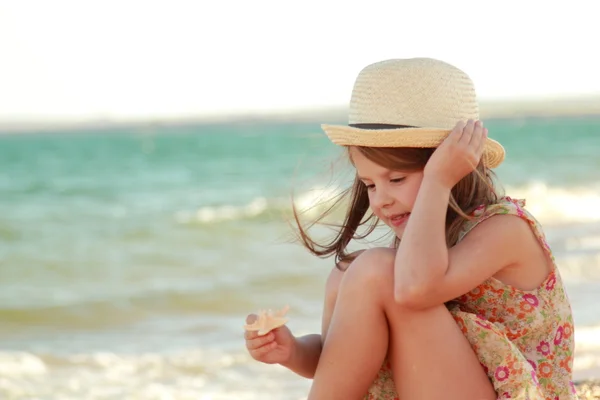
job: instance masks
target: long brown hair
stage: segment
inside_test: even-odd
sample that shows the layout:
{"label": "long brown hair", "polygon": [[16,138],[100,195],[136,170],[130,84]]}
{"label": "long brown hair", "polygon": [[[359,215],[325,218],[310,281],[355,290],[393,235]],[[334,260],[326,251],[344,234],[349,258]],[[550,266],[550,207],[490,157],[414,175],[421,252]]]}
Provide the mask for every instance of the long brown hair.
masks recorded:
{"label": "long brown hair", "polygon": [[[336,266],[341,269],[341,265],[351,261],[356,257],[356,253],[347,253],[348,244],[353,240],[362,240],[374,231],[379,220],[372,212],[368,213],[370,205],[366,186],[355,176],[352,185],[337,196],[331,205],[315,219],[305,226],[301,223],[298,211],[292,202],[294,220],[298,229],[297,236],[300,241],[312,254],[324,258],[335,255]],[[450,248],[457,243],[462,226],[469,219],[469,215],[480,205],[487,206],[498,202],[498,195],[494,186],[495,174],[481,162],[474,171],[466,176],[454,186],[451,192],[446,219],[446,238],[447,244]],[[422,171],[435,149],[425,148],[389,148],[353,147],[370,160],[388,169],[409,172]],[[348,200],[347,210],[342,224],[334,224],[337,232],[331,239],[318,242],[309,235],[308,230],[317,224],[333,225],[322,221],[334,210]],[[361,234],[356,233],[361,226],[366,226],[366,231]],[[395,248],[399,243],[399,239],[395,237],[394,242]],[[348,156],[351,162],[350,148],[348,148]]]}

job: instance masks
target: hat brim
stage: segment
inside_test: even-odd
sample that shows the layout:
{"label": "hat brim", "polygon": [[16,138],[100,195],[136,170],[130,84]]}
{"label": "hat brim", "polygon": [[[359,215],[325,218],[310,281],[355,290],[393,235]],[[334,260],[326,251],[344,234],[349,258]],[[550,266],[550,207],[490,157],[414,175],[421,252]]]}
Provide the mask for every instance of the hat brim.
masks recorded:
{"label": "hat brim", "polygon": [[[333,143],[342,146],[387,147],[437,148],[452,130],[434,128],[407,128],[385,129],[364,129],[341,125],[329,125],[325,124],[320,126]],[[485,165],[489,168],[495,168],[501,164],[505,157],[505,151],[502,145],[493,139],[487,138],[484,150],[483,159]]]}

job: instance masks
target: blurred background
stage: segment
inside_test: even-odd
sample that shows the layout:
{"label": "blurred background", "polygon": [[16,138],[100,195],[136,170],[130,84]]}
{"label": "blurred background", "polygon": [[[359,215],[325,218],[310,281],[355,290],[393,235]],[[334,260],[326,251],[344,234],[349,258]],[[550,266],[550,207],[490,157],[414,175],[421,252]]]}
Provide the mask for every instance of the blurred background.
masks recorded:
{"label": "blurred background", "polygon": [[355,77],[365,65],[388,58],[431,57],[446,60],[467,72],[476,83],[483,117],[492,137],[506,146],[507,160],[497,171],[509,196],[526,198],[529,208],[544,225],[569,291],[575,313],[577,349],[575,378],[600,377],[600,80],[596,46],[598,18],[591,1],[572,1],[558,6],[539,1],[368,2],[302,1],[65,1],[0,0],[0,399],[17,400],[166,399],[238,400],[261,399],[305,399],[310,382],[280,367],[260,365],[247,356],[241,334],[245,315],[260,308],[291,307],[289,326],[296,335],[319,332],[324,281],[333,261],[316,259],[290,240],[289,218],[292,192],[300,209],[311,207],[350,181],[340,152],[320,131],[320,123],[346,123],[347,106]]}

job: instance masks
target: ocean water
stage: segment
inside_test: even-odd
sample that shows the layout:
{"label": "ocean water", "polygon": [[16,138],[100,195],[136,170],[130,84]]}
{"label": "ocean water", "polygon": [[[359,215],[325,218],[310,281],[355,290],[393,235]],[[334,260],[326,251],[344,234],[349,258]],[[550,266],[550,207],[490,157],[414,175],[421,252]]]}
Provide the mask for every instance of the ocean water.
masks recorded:
{"label": "ocean water", "polygon": [[[319,332],[324,281],[333,262],[312,257],[298,245],[290,242],[289,216],[292,192],[300,208],[310,208],[351,179],[340,149],[330,144],[320,131],[318,122],[289,123],[263,121],[229,124],[152,126],[6,135],[0,137],[0,398],[10,400],[172,399],[233,400],[259,399],[296,400],[305,398],[310,382],[280,367],[257,364],[245,352],[242,327],[247,312],[290,305],[290,327],[296,335]],[[527,199],[528,207],[543,224],[565,280],[575,313],[577,348],[574,376],[582,378],[600,372],[600,125],[600,116],[580,118],[508,119],[486,121],[491,136],[504,144],[508,156],[497,172],[508,195]]]}

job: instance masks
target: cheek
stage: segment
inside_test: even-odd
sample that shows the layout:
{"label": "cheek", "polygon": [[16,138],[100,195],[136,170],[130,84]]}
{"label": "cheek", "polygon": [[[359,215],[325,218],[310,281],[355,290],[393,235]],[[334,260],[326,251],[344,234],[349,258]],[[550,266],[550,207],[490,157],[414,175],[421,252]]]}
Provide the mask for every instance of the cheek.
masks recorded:
{"label": "cheek", "polygon": [[406,195],[405,193],[406,198],[405,200],[407,205],[410,205],[411,209],[414,204],[416,200],[421,183],[421,179],[414,179],[406,188]]}
{"label": "cheek", "polygon": [[371,192],[368,193],[369,202],[369,206],[372,212],[379,218],[381,218],[381,209],[375,206],[374,205]]}
{"label": "cheek", "polygon": [[408,200],[407,198],[407,203],[409,203],[411,207],[411,209],[416,200],[418,193],[419,186],[418,185],[414,185],[414,186],[409,189],[411,189],[407,194]]}
{"label": "cheek", "polygon": [[412,184],[406,185],[398,188],[394,193],[394,197],[396,201],[401,204],[406,208],[411,209],[414,205],[418,193],[419,185]]}

